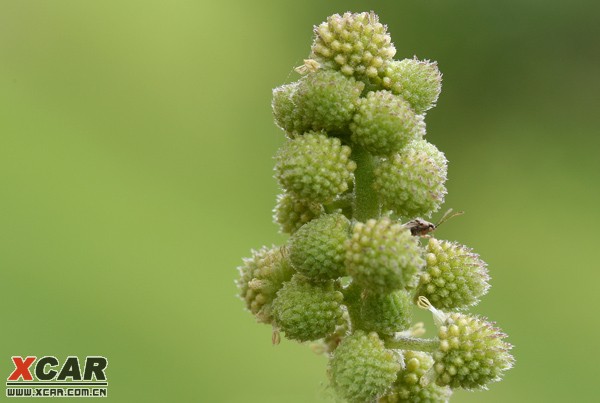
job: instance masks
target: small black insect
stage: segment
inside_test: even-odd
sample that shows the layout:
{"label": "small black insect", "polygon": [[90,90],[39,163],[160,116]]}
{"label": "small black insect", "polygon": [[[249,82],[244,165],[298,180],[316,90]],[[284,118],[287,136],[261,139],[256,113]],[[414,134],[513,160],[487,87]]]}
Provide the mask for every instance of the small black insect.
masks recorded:
{"label": "small black insect", "polygon": [[419,218],[412,220],[404,224],[405,227],[408,228],[413,236],[428,236],[428,234],[434,231],[443,223],[453,217],[458,216],[465,213],[462,211],[452,214],[453,209],[449,209],[436,224],[434,224]]}

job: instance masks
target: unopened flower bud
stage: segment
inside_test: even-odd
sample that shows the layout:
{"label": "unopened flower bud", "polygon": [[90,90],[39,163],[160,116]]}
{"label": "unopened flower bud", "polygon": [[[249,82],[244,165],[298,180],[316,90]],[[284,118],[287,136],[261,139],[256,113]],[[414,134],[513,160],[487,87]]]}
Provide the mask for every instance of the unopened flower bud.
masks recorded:
{"label": "unopened flower bud", "polygon": [[357,111],[350,126],[352,133],[352,140],[362,146],[372,154],[385,156],[397,153],[412,140],[420,140],[425,133],[422,117],[415,115],[408,102],[388,91],[368,92],[366,97],[359,99]]}
{"label": "unopened flower bud", "polygon": [[384,75],[383,82],[384,87],[401,96],[408,101],[413,109],[417,114],[421,114],[434,107],[440,93],[442,77],[435,62],[424,61],[420,61],[416,59],[406,59],[399,61],[392,61],[387,64]]}
{"label": "unopened flower bud", "polygon": [[275,247],[270,248],[264,247],[257,251],[253,251],[251,258],[244,258],[242,266],[238,267],[240,277],[236,282],[241,299],[245,301],[247,309],[254,314],[259,322],[266,323],[272,323],[272,304],[277,292],[282,286],[284,282],[289,280],[293,276],[294,271],[283,248]]}
{"label": "unopened flower bud", "polygon": [[374,332],[368,334],[362,331],[358,331],[344,339],[335,351],[329,365],[329,373],[333,387],[341,397],[351,402],[368,402],[385,394],[393,384],[401,367],[400,362],[401,358],[393,352],[385,348],[384,344]]}
{"label": "unopened flower bud", "polygon": [[424,262],[420,255],[421,251],[417,239],[411,235],[410,231],[399,223],[395,223],[386,217],[378,220],[372,219],[363,224],[359,222],[354,225],[351,238],[346,242],[346,264],[348,272],[357,284],[366,289],[375,293],[388,293],[414,284],[417,271],[423,266]]}
{"label": "unopened flower bud", "polygon": [[333,281],[314,283],[300,275],[296,275],[277,292],[277,296],[273,302],[273,314],[275,325],[285,333],[286,338],[303,342],[315,340],[326,337],[336,330],[336,326],[343,323],[343,312],[341,304],[343,297],[342,293],[336,289]]}
{"label": "unopened flower bud", "polygon": [[345,252],[345,242],[349,235],[350,221],[341,213],[324,215],[308,223],[302,227],[290,238],[289,245],[290,260],[297,271],[308,277],[319,280],[336,279],[345,275],[345,266],[344,262]]}
{"label": "unopened flower bud", "polygon": [[309,201],[323,203],[330,202],[338,195],[346,191],[353,176],[353,172],[356,168],[356,163],[350,159],[351,149],[347,146],[342,146],[340,139],[328,137],[321,133],[311,132],[288,141],[279,151],[276,157],[276,176],[283,187],[297,198]]}
{"label": "unopened flower bud", "polygon": [[447,161],[443,153],[438,150],[435,146],[423,140],[418,140],[410,143],[397,154],[381,162],[375,171],[375,178],[374,187],[380,196],[385,208],[392,210],[399,215],[409,218],[417,216],[428,216],[439,209],[447,192],[445,186],[447,171]]}
{"label": "unopened flower bud", "polygon": [[420,276],[419,284],[415,296],[425,296],[431,303],[435,307],[442,310],[450,310],[464,308],[476,304],[481,296],[485,294],[489,288],[486,264],[474,253],[466,247],[457,243],[439,240],[432,238],[428,242],[426,257],[427,266]]}

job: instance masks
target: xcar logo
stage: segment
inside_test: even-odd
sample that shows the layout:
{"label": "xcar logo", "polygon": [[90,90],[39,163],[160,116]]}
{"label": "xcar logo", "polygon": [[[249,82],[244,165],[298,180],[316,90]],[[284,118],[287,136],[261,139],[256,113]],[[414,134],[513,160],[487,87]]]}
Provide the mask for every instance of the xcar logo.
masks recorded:
{"label": "xcar logo", "polygon": [[98,356],[87,356],[82,366],[77,356],[69,356],[62,364],[55,356],[44,356],[38,360],[36,356],[29,356],[25,357],[13,356],[12,361],[14,365],[14,369],[7,379],[6,397],[107,397],[107,384],[106,369],[109,361],[104,357]]}

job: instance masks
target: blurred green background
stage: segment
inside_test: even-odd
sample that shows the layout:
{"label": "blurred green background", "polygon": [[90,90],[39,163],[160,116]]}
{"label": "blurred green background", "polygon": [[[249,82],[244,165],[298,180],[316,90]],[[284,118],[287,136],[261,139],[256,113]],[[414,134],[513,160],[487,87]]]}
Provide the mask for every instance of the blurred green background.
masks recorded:
{"label": "blurred green background", "polygon": [[313,26],[335,12],[374,10],[389,28],[400,58],[416,56],[439,61],[445,83],[438,107],[427,114],[428,136],[450,159],[447,206],[468,212],[439,229],[438,237],[467,243],[489,263],[493,289],[474,310],[498,322],[515,345],[516,367],[487,392],[456,392],[454,402],[597,402],[599,267],[596,253],[599,218],[600,128],[600,7],[591,1],[483,1],[417,0],[395,1],[59,1],[1,0],[0,5],[0,289],[1,300],[0,373],[11,373],[11,355],[106,355],[109,360],[109,398],[114,401],[267,402],[333,402],[325,377],[326,360],[303,346],[285,341],[273,348],[268,327],[256,324],[235,295],[236,267],[252,248],[285,241],[270,218],[278,186],[272,176],[273,154],[285,139],[271,121],[271,88],[297,78],[293,70],[309,53]]}

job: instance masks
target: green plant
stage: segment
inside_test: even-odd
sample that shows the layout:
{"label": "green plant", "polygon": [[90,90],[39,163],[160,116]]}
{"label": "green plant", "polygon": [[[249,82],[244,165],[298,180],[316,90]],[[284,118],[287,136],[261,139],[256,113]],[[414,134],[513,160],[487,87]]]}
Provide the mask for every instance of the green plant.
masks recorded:
{"label": "green plant", "polygon": [[[417,218],[437,212],[444,200],[447,162],[443,153],[425,139],[424,113],[435,105],[441,89],[441,76],[435,63],[413,59],[393,60],[396,51],[386,30],[374,13],[334,15],[316,28],[311,56],[298,71],[303,75],[297,82],[279,87],[273,91],[273,110],[276,123],[289,137],[276,156],[276,177],[285,191],[278,198],[274,216],[282,231],[291,235],[287,246],[260,249],[240,267],[239,294],[259,322],[273,325],[274,342],[279,342],[279,331],[293,341],[312,342],[315,349],[330,356],[329,373],[331,384],[341,398],[355,402],[440,402],[449,400],[453,389],[485,389],[489,383],[499,380],[514,361],[504,335],[484,319],[462,312],[479,301],[489,288],[486,264],[468,248],[457,243],[438,240],[428,235],[436,226]],[[419,324],[411,326],[414,305],[431,310],[438,330],[437,338],[420,338],[425,329]]]}

